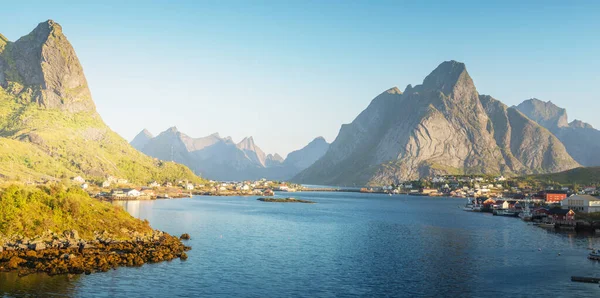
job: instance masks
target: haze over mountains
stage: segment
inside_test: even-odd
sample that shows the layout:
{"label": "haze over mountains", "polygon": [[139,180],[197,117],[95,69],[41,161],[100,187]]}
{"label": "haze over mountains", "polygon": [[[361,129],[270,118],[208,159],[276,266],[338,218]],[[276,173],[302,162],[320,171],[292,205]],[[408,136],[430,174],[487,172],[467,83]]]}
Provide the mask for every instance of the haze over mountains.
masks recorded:
{"label": "haze over mountains", "polygon": [[569,123],[566,110],[557,106],[550,101],[546,102],[534,98],[525,101],[514,107],[530,118],[546,128],[556,136],[565,146],[568,152],[576,161],[585,166],[600,166],[600,131],[594,128],[589,124],[579,120],[575,120]]}
{"label": "haze over mountains", "polygon": [[403,93],[395,86],[374,98],[370,104],[352,123],[342,125],[339,134],[325,155],[295,177],[293,181],[313,184],[342,185],[388,184],[440,174],[516,174],[557,172],[580,166],[567,152],[561,141],[546,129],[514,108],[507,106],[490,96],[479,94],[464,64],[454,61],[448,61],[441,64],[417,86],[408,85]]}
{"label": "haze over mountains", "polygon": [[209,179],[220,180],[249,180],[265,178],[270,179],[284,180],[289,179],[321,157],[326,151],[329,145],[322,137],[318,137],[302,149],[290,153],[285,160],[277,154],[265,154],[255,143],[253,137],[246,137],[237,144],[229,137],[220,137],[218,133],[199,138],[193,138],[172,127],[154,137],[145,129],[132,140],[131,145],[147,155],[163,160],[170,160],[187,165],[198,174]]}
{"label": "haze over mountains", "polygon": [[0,177],[9,180],[26,180],[30,181],[69,178],[79,174],[89,179],[101,180],[110,175],[143,183],[153,180],[159,181],[181,179],[200,181],[188,168],[172,163],[157,161],[140,153],[106,126],[97,112],[82,68],[73,48],[63,33],[61,25],[51,20],[39,24],[31,33],[12,43],[0,34]]}

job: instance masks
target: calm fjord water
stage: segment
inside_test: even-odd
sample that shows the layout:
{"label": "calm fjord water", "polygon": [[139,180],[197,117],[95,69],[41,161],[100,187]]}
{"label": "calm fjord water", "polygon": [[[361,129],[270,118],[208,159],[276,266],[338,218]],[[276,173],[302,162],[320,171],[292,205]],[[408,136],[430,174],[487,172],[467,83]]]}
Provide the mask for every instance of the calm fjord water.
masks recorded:
{"label": "calm fjord water", "polygon": [[307,297],[340,296],[361,296],[492,297],[550,296],[555,297],[600,297],[600,288],[595,284],[571,283],[570,275],[600,276],[600,263],[587,260],[588,247],[600,247],[600,238],[553,233],[513,218],[494,217],[490,214],[468,213],[457,208],[465,200],[452,199],[352,193],[294,193],[294,197],[316,201],[317,204],[267,203],[257,201],[255,197],[209,197],[197,196],[191,199],[121,202],[132,215],[149,220],[153,227],[178,235],[187,231],[193,238],[188,242],[193,248],[187,261],[175,261],[146,265],[140,268],[121,268],[109,272],[76,277],[70,280],[66,276],[50,277],[37,275],[19,279],[7,274],[0,275],[0,294],[8,295],[106,297],[188,297],[193,296],[260,297],[300,296]]}

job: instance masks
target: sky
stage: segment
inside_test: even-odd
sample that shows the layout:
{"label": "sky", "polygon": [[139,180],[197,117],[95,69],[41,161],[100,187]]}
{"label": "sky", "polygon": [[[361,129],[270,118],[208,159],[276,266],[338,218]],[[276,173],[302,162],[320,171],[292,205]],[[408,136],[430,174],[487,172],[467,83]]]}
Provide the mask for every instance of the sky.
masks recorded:
{"label": "sky", "polygon": [[253,136],[256,144],[268,153],[286,154],[304,146],[318,135],[330,142],[334,140],[342,124],[351,122],[378,94],[395,85],[402,90],[409,84],[416,85],[440,63],[449,59],[464,62],[480,93],[490,95],[511,106],[533,97],[552,102],[568,110],[569,120],[580,119],[600,128],[600,94],[600,1],[292,1],[7,1],[0,13],[0,32],[12,41],[30,32],[40,22],[52,19],[60,24],[82,63],[97,108],[104,121],[128,141],[145,127],[155,135],[173,126],[195,138],[216,132],[240,142],[244,136]]}

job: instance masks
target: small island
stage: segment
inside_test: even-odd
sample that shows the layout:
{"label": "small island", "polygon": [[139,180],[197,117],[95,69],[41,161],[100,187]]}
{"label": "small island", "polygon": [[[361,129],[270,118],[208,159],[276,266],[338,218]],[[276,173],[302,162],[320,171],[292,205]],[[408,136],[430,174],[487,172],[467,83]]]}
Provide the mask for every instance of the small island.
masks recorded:
{"label": "small island", "polygon": [[290,197],[286,198],[258,198],[257,200],[264,202],[270,202],[289,203],[301,203],[314,204],[315,202],[307,200],[303,200],[297,199]]}

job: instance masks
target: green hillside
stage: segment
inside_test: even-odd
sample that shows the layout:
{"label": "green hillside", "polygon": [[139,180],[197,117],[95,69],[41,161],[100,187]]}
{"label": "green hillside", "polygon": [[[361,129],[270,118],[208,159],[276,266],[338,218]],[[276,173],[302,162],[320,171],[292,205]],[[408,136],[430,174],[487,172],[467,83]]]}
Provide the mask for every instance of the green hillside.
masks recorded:
{"label": "green hillside", "polygon": [[575,184],[586,185],[600,184],[600,167],[581,167],[561,172],[549,174],[533,175],[522,177],[523,180],[536,181],[546,183],[550,181],[556,183],[567,185],[571,185]]}
{"label": "green hillside", "polygon": [[109,129],[95,112],[66,113],[56,109],[45,109],[34,103],[19,103],[16,97],[9,94],[0,87],[0,176],[6,180],[24,180],[46,178],[69,178],[79,174],[89,179],[103,180],[106,176],[122,177],[135,182],[145,183],[152,180],[160,181],[182,179],[199,182],[200,178],[194,175],[187,167],[169,162],[155,160],[137,151],[118,135]]}
{"label": "green hillside", "polygon": [[105,231],[113,237],[120,239],[128,239],[132,236],[125,230],[142,234],[151,234],[152,230],[147,221],[142,221],[131,216],[122,208],[90,198],[86,192],[77,187],[66,189],[62,185],[56,184],[51,187],[27,187],[20,185],[10,185],[0,192],[0,242],[5,236],[18,235],[25,237],[31,237],[43,235],[48,230],[60,233],[66,230],[76,230],[83,239],[93,239],[95,232]]}

